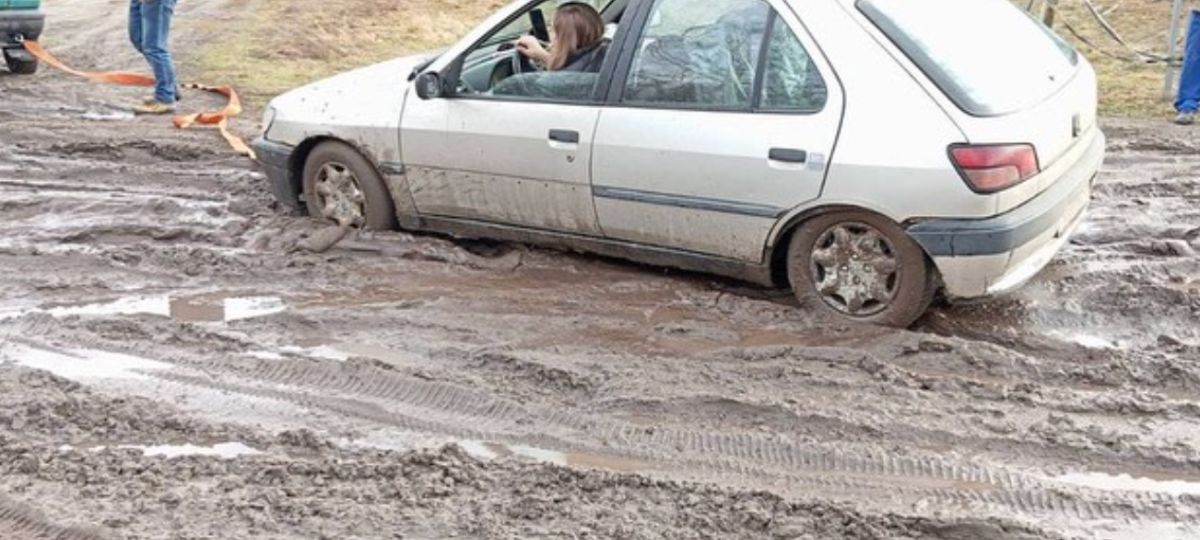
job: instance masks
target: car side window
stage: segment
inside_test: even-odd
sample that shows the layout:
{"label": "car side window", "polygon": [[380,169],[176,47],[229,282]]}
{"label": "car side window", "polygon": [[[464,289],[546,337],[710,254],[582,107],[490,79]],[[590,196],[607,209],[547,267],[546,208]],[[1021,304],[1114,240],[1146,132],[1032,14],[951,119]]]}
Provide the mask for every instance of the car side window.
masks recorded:
{"label": "car side window", "polygon": [[761,0],[656,0],[649,21],[638,44],[622,101],[629,104],[677,106],[687,108],[748,109],[752,106],[755,74],[771,8]]}
{"label": "car side window", "polygon": [[[562,0],[546,0],[533,4],[510,22],[495,30],[472,49],[464,54],[460,70],[457,74],[455,95],[459,97],[489,98],[493,97],[511,100],[562,102],[592,102],[600,79],[599,73],[606,55],[597,55],[588,69],[548,71],[545,66],[523,57],[516,49],[516,40],[531,35],[543,40],[550,31]],[[612,5],[613,0],[592,0],[584,2],[602,12]],[[599,47],[606,52],[609,45],[607,40]],[[543,47],[550,49],[552,44],[542,41]]]}
{"label": "car side window", "polygon": [[764,78],[760,108],[773,111],[806,112],[815,112],[823,109],[828,97],[826,83],[799,39],[782,18],[774,17],[767,53],[767,63],[763,71]]}

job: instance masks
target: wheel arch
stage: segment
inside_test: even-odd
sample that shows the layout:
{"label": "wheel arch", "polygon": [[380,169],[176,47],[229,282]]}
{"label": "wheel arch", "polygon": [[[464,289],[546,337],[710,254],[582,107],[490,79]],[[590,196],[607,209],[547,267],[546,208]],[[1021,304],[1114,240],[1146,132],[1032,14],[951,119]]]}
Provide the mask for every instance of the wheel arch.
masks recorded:
{"label": "wheel arch", "polygon": [[[830,202],[819,205],[796,209],[780,220],[770,238],[764,258],[768,265],[773,283],[777,286],[788,287],[787,267],[788,251],[793,236],[802,224],[820,216],[838,212],[858,211],[870,213],[896,223],[901,229],[905,229],[905,222],[896,220],[880,209],[868,204],[861,204],[857,202]],[[917,242],[930,268],[935,274],[940,287],[940,272],[927,250]]]}

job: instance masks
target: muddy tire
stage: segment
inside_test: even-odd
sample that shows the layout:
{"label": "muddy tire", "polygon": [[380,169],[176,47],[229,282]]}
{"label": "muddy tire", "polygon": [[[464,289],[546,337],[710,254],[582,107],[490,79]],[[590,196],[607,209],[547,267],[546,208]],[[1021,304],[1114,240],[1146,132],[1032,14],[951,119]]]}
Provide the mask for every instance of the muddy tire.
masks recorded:
{"label": "muddy tire", "polygon": [[900,227],[886,218],[865,211],[840,211],[818,216],[802,224],[792,237],[788,254],[788,276],[794,291],[801,304],[841,318],[874,325],[907,328],[928,310],[936,290],[935,271],[931,268],[921,247]]}
{"label": "muddy tire", "polygon": [[10,58],[5,55],[6,65],[11,73],[21,75],[31,75],[36,73],[40,64],[36,59],[27,61]]}
{"label": "muddy tire", "polygon": [[392,198],[376,168],[358,151],[345,143],[328,141],[317,145],[307,157],[303,177],[304,198],[310,215],[316,218],[336,222],[344,219],[354,227],[380,231],[397,230],[398,223]]}

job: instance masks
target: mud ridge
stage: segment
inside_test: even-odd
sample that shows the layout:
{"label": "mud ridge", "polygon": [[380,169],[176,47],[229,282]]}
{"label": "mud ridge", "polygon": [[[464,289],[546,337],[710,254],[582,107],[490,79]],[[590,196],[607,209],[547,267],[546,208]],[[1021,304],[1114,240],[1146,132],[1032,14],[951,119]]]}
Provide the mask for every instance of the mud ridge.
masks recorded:
{"label": "mud ridge", "polygon": [[[695,467],[712,473],[780,477],[820,487],[854,491],[902,492],[915,499],[929,495],[963,509],[981,505],[998,506],[1027,513],[1057,515],[1081,520],[1157,518],[1192,522],[1195,517],[1178,509],[1178,500],[1162,494],[1087,494],[1085,490],[1059,487],[1051,491],[1041,482],[1015,472],[955,463],[931,457],[917,459],[870,453],[855,455],[843,450],[810,449],[774,437],[693,430],[649,429],[561,411],[528,409],[502,400],[488,398],[444,384],[403,378],[387,372],[349,375],[316,366],[302,366],[285,362],[263,362],[239,375],[293,387],[310,387],[320,393],[266,389],[181,375],[156,373],[151,375],[176,382],[291,402],[394,427],[489,442],[538,445],[556,450],[594,453],[657,463],[661,467]],[[331,393],[385,400],[389,407],[351,399],[324,397]],[[394,409],[398,405],[412,407],[409,411]],[[485,426],[478,429],[461,428],[468,425]],[[522,426],[537,426],[536,433]]]}
{"label": "mud ridge", "polygon": [[75,528],[65,528],[52,523],[23,505],[16,503],[0,494],[0,536],[6,540],[112,540],[107,536]]}

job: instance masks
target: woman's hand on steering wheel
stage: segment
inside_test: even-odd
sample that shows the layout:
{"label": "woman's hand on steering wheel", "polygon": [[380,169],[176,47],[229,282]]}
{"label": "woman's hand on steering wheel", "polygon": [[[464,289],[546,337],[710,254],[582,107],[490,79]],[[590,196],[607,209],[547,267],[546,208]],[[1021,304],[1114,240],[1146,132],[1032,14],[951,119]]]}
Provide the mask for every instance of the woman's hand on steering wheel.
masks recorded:
{"label": "woman's hand on steering wheel", "polygon": [[538,40],[535,36],[527,35],[518,39],[516,43],[516,48],[519,54],[529,59],[546,65],[550,59],[550,53],[548,50],[548,44],[544,44]]}

